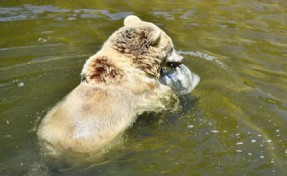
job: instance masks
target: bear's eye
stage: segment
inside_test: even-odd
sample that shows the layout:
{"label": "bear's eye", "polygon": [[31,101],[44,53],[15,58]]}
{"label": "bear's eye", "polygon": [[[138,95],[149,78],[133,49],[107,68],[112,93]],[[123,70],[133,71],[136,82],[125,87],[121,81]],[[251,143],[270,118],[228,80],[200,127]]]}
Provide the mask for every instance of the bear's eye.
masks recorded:
{"label": "bear's eye", "polygon": [[86,75],[87,74],[81,74],[81,82],[85,82],[84,81],[88,83],[88,81]]}
{"label": "bear's eye", "polygon": [[167,53],[163,59],[162,63],[166,63],[168,57],[172,54],[173,50],[173,48],[171,48]]}

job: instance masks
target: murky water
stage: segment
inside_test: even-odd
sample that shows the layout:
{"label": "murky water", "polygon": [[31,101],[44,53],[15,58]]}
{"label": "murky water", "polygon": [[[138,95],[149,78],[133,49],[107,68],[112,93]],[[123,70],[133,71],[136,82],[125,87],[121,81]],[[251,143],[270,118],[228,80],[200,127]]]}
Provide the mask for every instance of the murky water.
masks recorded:
{"label": "murky water", "polygon": [[[205,1],[192,0],[186,1],[164,1],[156,0],[148,1],[130,0],[110,1],[106,0],[102,1],[89,0],[73,2],[68,1],[2,0],[0,6],[0,175],[157,175],[161,174],[176,175],[287,175],[287,20],[287,2],[283,0],[268,1],[264,0],[227,0]],[[181,103],[183,108],[181,112],[160,117],[153,114],[143,115],[126,134],[127,138],[126,142],[100,159],[83,165],[70,165],[65,162],[48,160],[41,154],[36,136],[37,123],[54,104],[62,98],[79,83],[81,67],[87,58],[98,50],[111,33],[121,26],[123,18],[130,14],[136,14],[145,20],[153,22],[166,31],[172,38],[176,47],[187,59],[187,65],[201,77],[201,82],[191,95],[182,98]]]}

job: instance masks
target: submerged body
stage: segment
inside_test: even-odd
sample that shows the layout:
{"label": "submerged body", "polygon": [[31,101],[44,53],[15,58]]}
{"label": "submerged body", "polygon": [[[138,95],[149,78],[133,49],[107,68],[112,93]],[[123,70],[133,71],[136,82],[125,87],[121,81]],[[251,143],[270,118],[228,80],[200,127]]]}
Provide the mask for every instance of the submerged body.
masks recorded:
{"label": "submerged body", "polygon": [[[47,143],[54,147],[58,151],[69,150],[77,152],[91,152],[101,148],[123,133],[135,120],[136,116],[146,111],[159,111],[165,108],[163,101],[170,101],[171,98],[174,98],[169,89],[161,89],[153,90],[154,94],[149,94],[139,97],[127,88],[123,87],[110,87],[107,89],[90,87],[89,83],[82,83],[68,94],[64,100],[60,102],[51,110],[50,110],[41,123],[38,132],[38,136]],[[165,97],[158,97],[158,95],[165,93]]]}

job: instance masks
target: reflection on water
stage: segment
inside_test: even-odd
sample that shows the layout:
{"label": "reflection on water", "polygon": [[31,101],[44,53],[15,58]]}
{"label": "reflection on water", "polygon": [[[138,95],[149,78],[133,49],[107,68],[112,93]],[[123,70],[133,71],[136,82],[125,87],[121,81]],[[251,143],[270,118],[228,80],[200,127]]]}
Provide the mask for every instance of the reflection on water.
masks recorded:
{"label": "reflection on water", "polygon": [[[50,2],[25,0],[15,1],[2,1],[0,9],[0,90],[0,175],[157,175],[161,173],[172,175],[287,175],[287,168],[287,134],[287,97],[286,93],[287,87],[287,24],[286,3],[279,1],[257,1],[219,0],[210,2],[204,1],[163,1],[157,0],[149,1],[127,0],[113,1],[96,1],[90,0],[79,2],[58,1]],[[126,134],[127,140],[123,145],[113,150],[97,161],[87,158],[88,162],[84,164],[70,164],[66,162],[50,160],[41,154],[36,136],[38,122],[53,105],[62,98],[79,83],[81,67],[87,58],[98,50],[111,33],[122,25],[122,19],[129,14],[135,14],[148,21],[152,21],[165,30],[173,39],[176,47],[187,60],[186,65],[201,77],[201,82],[191,95],[181,98],[182,111],[171,114],[144,114]]]}

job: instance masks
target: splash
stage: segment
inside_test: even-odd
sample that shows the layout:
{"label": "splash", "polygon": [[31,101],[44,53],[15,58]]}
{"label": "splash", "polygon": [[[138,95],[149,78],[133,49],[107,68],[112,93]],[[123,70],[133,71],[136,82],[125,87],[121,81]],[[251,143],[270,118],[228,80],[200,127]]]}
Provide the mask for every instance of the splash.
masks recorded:
{"label": "splash", "polygon": [[208,54],[203,53],[196,51],[197,52],[189,51],[179,51],[179,54],[186,55],[195,56],[200,58],[205,59],[209,61],[211,61],[215,63],[225,70],[227,70],[227,69],[223,63],[219,61],[216,57],[208,55]]}

